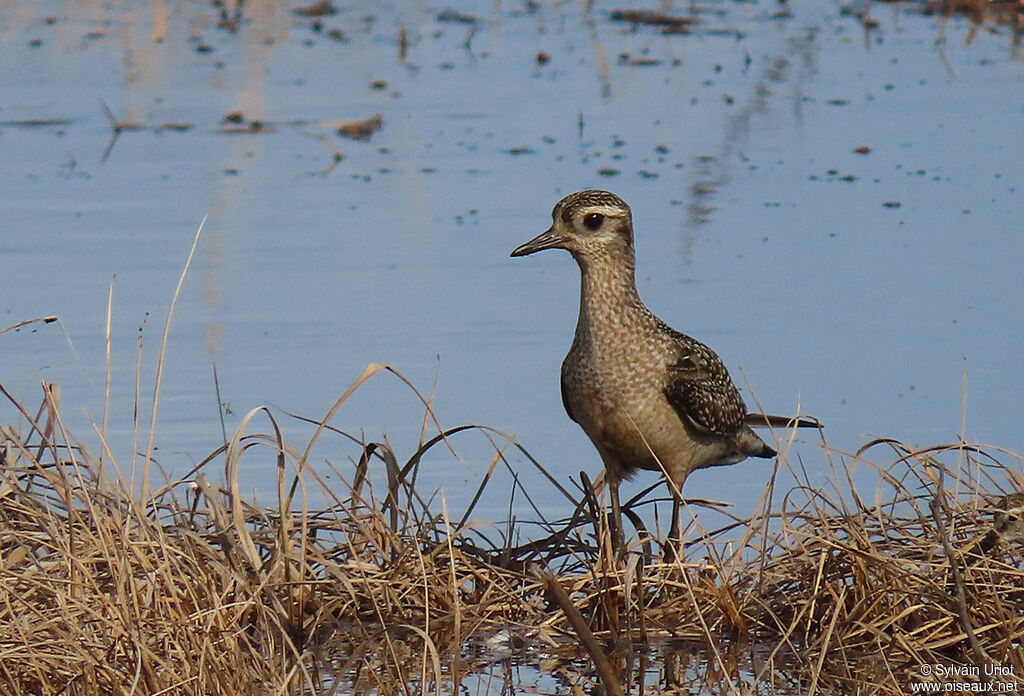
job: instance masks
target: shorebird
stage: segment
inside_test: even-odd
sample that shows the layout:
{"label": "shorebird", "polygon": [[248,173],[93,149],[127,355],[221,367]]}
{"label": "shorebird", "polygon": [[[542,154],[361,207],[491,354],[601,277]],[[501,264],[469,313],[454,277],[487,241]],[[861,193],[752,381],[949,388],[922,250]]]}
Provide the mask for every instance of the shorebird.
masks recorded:
{"label": "shorebird", "polygon": [[[1005,547],[1015,543],[1024,545],[1024,490],[999,497],[989,507],[992,512],[992,522],[987,532],[981,539],[974,542],[964,553],[964,565],[969,568],[979,564],[986,556],[995,558],[1001,546]],[[957,571],[955,565],[951,565],[946,587],[948,595],[957,596],[962,591],[966,592],[971,586],[963,581],[963,571]],[[1004,554],[1010,551],[1004,548]]]}
{"label": "shorebird", "polygon": [[673,553],[680,536],[680,491],[688,475],[694,470],[737,463],[748,457],[772,458],[777,452],[751,430],[751,426],[819,425],[815,422],[749,413],[723,362],[708,346],[669,327],[646,308],[636,291],[632,215],[624,200],[608,191],[586,190],[570,194],[553,207],[551,228],[512,251],[513,258],[552,248],[569,250],[581,271],[580,312],[573,342],[561,368],[561,395],[566,412],[587,434],[603,460],[611,498],[613,540],[620,553],[624,544],[618,486],[638,470],[664,472],[674,501],[666,555]]}
{"label": "shorebird", "polygon": [[980,555],[990,553],[1001,541],[1011,543],[1024,543],[1024,491],[1007,494],[996,500],[993,506],[992,524],[985,536],[968,550],[969,564],[979,560]]}

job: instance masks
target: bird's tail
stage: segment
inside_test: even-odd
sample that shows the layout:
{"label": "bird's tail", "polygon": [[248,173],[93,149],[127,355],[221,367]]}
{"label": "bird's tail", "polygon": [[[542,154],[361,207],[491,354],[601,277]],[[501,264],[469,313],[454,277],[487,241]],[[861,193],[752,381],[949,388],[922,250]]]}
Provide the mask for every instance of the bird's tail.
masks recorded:
{"label": "bird's tail", "polygon": [[745,417],[745,422],[747,426],[762,428],[767,427],[784,429],[793,427],[822,428],[823,426],[816,418],[810,417],[786,416],[781,416],[758,413],[748,413]]}

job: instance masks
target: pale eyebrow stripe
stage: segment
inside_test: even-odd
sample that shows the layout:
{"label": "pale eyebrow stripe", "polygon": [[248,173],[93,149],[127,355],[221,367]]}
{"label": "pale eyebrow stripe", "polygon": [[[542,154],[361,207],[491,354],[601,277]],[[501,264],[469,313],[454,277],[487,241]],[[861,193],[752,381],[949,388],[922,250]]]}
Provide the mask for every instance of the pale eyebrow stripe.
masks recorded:
{"label": "pale eyebrow stripe", "polygon": [[605,215],[607,217],[619,217],[623,216],[624,211],[618,207],[598,205],[588,205],[582,208],[582,212],[585,214],[591,214],[596,213]]}

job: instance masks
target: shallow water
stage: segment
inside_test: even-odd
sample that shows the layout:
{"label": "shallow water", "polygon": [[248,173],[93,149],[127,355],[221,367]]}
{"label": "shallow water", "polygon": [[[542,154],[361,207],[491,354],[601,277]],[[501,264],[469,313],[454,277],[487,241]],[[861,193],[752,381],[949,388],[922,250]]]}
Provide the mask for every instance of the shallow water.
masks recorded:
{"label": "shallow water", "polygon": [[[551,206],[564,194],[587,186],[613,189],[634,207],[640,294],[665,321],[715,347],[752,403],[772,412],[809,412],[824,421],[831,446],[851,450],[878,434],[925,446],[964,437],[1023,451],[1024,374],[1016,356],[1024,338],[1020,232],[1024,63],[1006,26],[921,15],[919,6],[878,5],[872,31],[831,3],[712,3],[690,36],[611,21],[612,3],[459,3],[460,17],[426,5],[351,3],[316,27],[286,6],[248,3],[239,23],[218,23],[219,9],[198,2],[144,7],[44,2],[0,6],[0,38],[6,78],[0,85],[0,198],[5,210],[0,326],[55,313],[62,322],[0,335],[4,387],[35,405],[41,378],[61,383],[67,425],[98,450],[89,422],[102,418],[107,292],[113,286],[110,446],[125,468],[130,461],[138,331],[143,324],[142,395],[151,400],[164,320],[194,234],[208,216],[174,315],[164,367],[156,441],[160,463],[176,475],[222,443],[211,357],[215,360],[228,433],[249,409],[270,403],[297,448],[310,434],[281,411],[320,418],[369,362],[387,362],[427,393],[442,424],[481,423],[508,431],[559,476],[599,470],[591,444],[561,410],[557,370],[571,339],[578,303],[578,273],[566,253],[508,259],[510,249],[547,227]],[[393,377],[378,374],[341,409],[333,424],[370,440],[386,435],[406,457],[413,451],[424,418],[418,398]],[[429,455],[420,484],[468,499],[492,457],[485,437],[460,438],[461,463],[438,448]],[[688,495],[727,499],[747,513],[765,483],[764,463],[748,463],[691,477]],[[380,113],[384,124],[367,142],[340,138],[335,124]],[[812,478],[828,474],[813,432],[793,445]],[[504,517],[511,478],[502,471],[494,493],[477,511],[484,520]],[[269,457],[251,457],[244,486],[268,491],[273,476]],[[225,134],[224,117],[235,109],[267,126],[259,133]],[[121,120],[139,123],[114,139],[100,100]],[[329,444],[319,456],[343,467],[353,448]],[[540,478],[519,456],[511,457],[529,491]],[[552,494],[537,501],[549,514],[561,514],[564,503]],[[0,421],[17,421],[14,408],[4,405]]]}
{"label": "shallow water", "polygon": [[[703,696],[734,692],[746,693],[801,694],[796,667],[787,651],[757,644],[741,646],[721,645],[716,659],[709,656],[705,645],[681,640],[654,639],[650,643],[610,653],[607,658],[623,676],[623,689],[628,693],[642,693],[651,696],[682,693]],[[466,641],[457,662],[441,662],[441,681],[436,687],[441,694],[533,694],[602,693],[599,678],[580,645],[567,642],[555,645],[539,640],[524,640],[516,627],[485,638],[473,636]],[[342,640],[320,646],[331,655],[343,656],[332,667],[343,673],[327,674],[338,681],[341,689],[359,693],[388,692],[386,685],[380,688],[381,676],[394,669],[388,659],[363,646],[357,647]],[[403,670],[414,679],[423,669],[416,650],[410,651],[396,634],[396,653],[413,652]],[[427,669],[427,686],[414,683],[413,688],[434,694],[436,686],[428,680],[434,673]],[[376,665],[379,659],[389,666],[377,673],[367,665]]]}

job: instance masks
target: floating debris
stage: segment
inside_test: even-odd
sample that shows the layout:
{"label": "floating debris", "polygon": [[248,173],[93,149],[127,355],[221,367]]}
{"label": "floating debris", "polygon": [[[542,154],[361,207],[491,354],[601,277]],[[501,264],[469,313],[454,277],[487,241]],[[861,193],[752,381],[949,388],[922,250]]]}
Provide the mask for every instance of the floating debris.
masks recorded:
{"label": "floating debris", "polygon": [[451,9],[447,9],[438,13],[436,17],[436,21],[446,23],[476,24],[480,21],[476,16],[459,12]]}
{"label": "floating debris", "polygon": [[336,14],[338,11],[330,0],[321,0],[311,5],[292,9],[293,14],[304,17],[318,17]]}
{"label": "floating debris", "polygon": [[69,125],[74,122],[70,119],[17,119],[11,120],[0,121],[0,127],[33,128],[40,128]]}
{"label": "floating debris", "polygon": [[871,147],[864,145],[853,148],[853,152],[859,154],[865,155],[871,153]]}
{"label": "floating debris", "polygon": [[703,35],[714,36],[731,36],[736,38],[737,40],[745,38],[745,33],[737,27],[712,27],[703,31]]}
{"label": "floating debris", "polygon": [[685,24],[679,24],[662,27],[659,32],[664,35],[688,35],[692,33],[691,25]]}
{"label": "floating debris", "polygon": [[626,22],[638,25],[646,25],[668,27],[678,27],[699,23],[699,18],[693,15],[675,15],[652,10],[640,10],[624,9],[612,11],[609,15],[610,20],[616,22]]}
{"label": "floating debris", "polygon": [[369,140],[373,133],[381,129],[383,124],[382,114],[378,113],[373,116],[365,119],[356,120],[343,123],[337,128],[338,135],[356,140]]}
{"label": "floating debris", "polygon": [[660,65],[663,61],[659,59],[644,57],[632,57],[627,53],[619,54],[619,64],[643,67]]}
{"label": "floating debris", "polygon": [[164,132],[168,131],[173,132],[185,132],[193,128],[195,124],[184,122],[166,122],[152,127],[153,132]]}
{"label": "floating debris", "polygon": [[241,134],[255,134],[275,132],[277,127],[255,119],[245,124],[223,126],[214,130],[214,133],[234,135]]}
{"label": "floating debris", "polygon": [[408,55],[409,41],[408,33],[404,24],[400,24],[399,27],[398,39],[399,51],[399,60],[404,63]]}
{"label": "floating debris", "polygon": [[227,113],[221,120],[221,127],[214,130],[213,133],[226,134],[248,134],[268,132],[275,130],[274,126],[258,119],[254,119],[246,124],[244,115],[241,110],[234,110]]}

